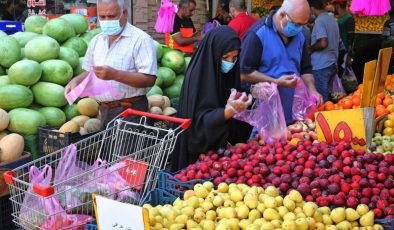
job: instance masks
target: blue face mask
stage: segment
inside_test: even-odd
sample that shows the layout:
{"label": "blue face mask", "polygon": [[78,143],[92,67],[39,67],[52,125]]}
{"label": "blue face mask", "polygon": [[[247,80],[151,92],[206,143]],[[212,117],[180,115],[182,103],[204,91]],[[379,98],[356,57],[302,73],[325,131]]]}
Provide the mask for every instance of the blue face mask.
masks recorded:
{"label": "blue face mask", "polygon": [[286,18],[288,22],[286,26],[286,27],[283,28],[282,20],[280,23],[281,23],[282,30],[285,36],[290,37],[297,35],[300,31],[301,32],[303,27],[301,25],[297,25],[290,20],[286,13]]}
{"label": "blue face mask", "polygon": [[119,19],[115,20],[100,20],[100,26],[102,30],[103,33],[110,36],[117,35],[121,32],[123,28],[120,25]]}
{"label": "blue face mask", "polygon": [[227,73],[233,68],[237,61],[237,58],[234,62],[224,61],[226,60],[221,60],[221,72],[223,73]]}

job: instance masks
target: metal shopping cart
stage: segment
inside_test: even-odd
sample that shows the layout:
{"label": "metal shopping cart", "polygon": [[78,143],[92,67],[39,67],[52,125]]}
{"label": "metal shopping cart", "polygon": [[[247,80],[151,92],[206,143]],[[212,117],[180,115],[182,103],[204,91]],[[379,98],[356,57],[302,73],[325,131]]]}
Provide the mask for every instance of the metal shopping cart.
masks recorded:
{"label": "metal shopping cart", "polygon": [[[31,169],[35,167],[42,171],[50,169],[55,170],[61,164],[65,149],[60,150],[5,173],[5,179],[10,189],[11,194],[10,199],[13,206],[13,217],[16,225],[25,229],[64,229],[83,230],[86,223],[76,222],[72,224],[66,219],[80,215],[94,216],[91,192],[116,199],[124,195],[127,199],[122,202],[139,204],[146,193],[156,186],[158,171],[163,167],[174,147],[178,135],[190,126],[191,120],[158,115],[129,109],[120,115],[120,119],[115,119],[107,125],[107,129],[79,142],[75,143],[76,149],[76,161],[79,165],[92,166],[100,159],[100,164],[60,181],[51,180],[50,185],[46,186],[30,182],[29,175]],[[152,120],[163,120],[175,124],[168,129],[152,126]],[[61,204],[63,211],[51,212],[47,209],[48,203],[55,201]],[[48,227],[42,223],[49,219],[62,219],[61,223],[56,223],[56,227]],[[129,122],[124,119],[129,116],[140,116],[139,123]],[[116,186],[110,188],[106,186],[117,177]],[[29,203],[29,199],[35,201]]]}

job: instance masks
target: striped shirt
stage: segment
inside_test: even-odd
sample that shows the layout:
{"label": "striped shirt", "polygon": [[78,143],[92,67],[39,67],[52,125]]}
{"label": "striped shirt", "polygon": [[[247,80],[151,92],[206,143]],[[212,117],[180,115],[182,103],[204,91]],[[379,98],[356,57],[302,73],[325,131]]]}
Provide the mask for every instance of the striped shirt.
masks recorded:
{"label": "striped shirt", "polygon": [[[87,71],[91,70],[95,66],[102,66],[106,65],[118,70],[122,71],[144,73],[142,74],[157,75],[157,70],[156,51],[151,37],[143,31],[127,23],[120,36],[109,45],[109,39],[107,35],[101,33],[94,37],[89,44],[84,60],[83,69]],[[107,102],[144,95],[150,90],[150,87],[146,88],[135,88],[117,81],[111,80],[110,81],[111,86],[118,91],[118,95],[116,98],[109,95],[108,94],[96,97],[97,100],[101,102]]]}

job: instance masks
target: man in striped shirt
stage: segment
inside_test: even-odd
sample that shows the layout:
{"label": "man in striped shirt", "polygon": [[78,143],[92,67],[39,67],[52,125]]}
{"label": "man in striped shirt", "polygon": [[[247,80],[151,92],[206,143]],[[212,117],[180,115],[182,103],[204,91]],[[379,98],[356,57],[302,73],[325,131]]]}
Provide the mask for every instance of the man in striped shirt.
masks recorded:
{"label": "man in striped shirt", "polygon": [[94,98],[100,103],[101,127],[105,128],[108,122],[118,115],[127,108],[132,108],[145,111],[148,111],[148,103],[145,95],[155,83],[157,70],[156,55],[155,49],[152,38],[146,33],[127,22],[128,11],[124,0],[98,0],[97,4],[98,18],[102,32],[92,39],[90,43],[84,59],[83,68],[86,71],[74,78],[66,87],[65,92],[67,93],[74,88],[88,76],[89,71],[93,71],[98,78],[109,81],[110,85],[118,92],[117,98],[107,94]]}

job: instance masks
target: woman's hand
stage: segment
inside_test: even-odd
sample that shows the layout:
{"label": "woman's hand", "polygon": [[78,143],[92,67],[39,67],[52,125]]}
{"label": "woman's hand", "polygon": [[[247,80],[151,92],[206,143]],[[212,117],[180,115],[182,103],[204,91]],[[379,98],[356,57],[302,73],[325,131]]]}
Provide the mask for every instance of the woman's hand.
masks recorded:
{"label": "woman's hand", "polygon": [[253,99],[251,95],[246,96],[246,93],[242,93],[240,96],[235,89],[232,89],[228,100],[225,109],[225,119],[227,120],[231,118],[236,114],[242,112],[248,108],[252,103]]}

